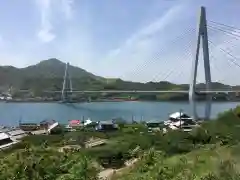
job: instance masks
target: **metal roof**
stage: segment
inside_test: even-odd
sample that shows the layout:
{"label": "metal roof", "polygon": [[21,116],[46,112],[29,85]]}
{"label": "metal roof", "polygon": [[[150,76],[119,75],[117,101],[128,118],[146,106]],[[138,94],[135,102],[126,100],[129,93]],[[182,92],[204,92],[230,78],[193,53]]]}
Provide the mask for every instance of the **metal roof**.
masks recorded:
{"label": "metal roof", "polygon": [[0,133],[0,140],[2,140],[10,138],[6,133]]}
{"label": "metal roof", "polygon": [[100,121],[99,124],[100,124],[103,125],[101,124],[108,125],[113,125],[114,124],[113,121]]}
{"label": "metal roof", "polygon": [[23,134],[25,134],[25,132],[23,130],[19,129],[12,129],[14,130],[10,130],[7,132],[5,132],[11,136],[15,136]]}
{"label": "metal roof", "polygon": [[146,122],[147,124],[154,123],[161,123],[161,121],[157,120],[151,120]]}
{"label": "metal roof", "polygon": [[176,112],[172,114],[168,117],[175,119],[177,119],[183,116],[187,116],[190,117],[188,115],[182,112]]}

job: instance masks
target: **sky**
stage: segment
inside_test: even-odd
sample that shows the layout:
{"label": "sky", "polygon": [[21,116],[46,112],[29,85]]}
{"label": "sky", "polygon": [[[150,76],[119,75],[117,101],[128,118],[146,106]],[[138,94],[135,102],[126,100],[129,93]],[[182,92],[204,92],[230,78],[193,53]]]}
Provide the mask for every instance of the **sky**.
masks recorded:
{"label": "sky", "polygon": [[[230,84],[240,84],[240,79],[235,77],[240,76],[240,60],[240,31],[234,28],[228,29],[239,38],[228,36],[224,32],[216,30],[217,25],[212,22],[217,22],[240,28],[240,0],[234,0],[114,0],[26,0],[22,1],[14,0],[5,0],[0,2],[0,65],[12,65],[20,68],[35,64],[49,58],[57,58],[62,61],[82,68],[97,75],[105,77],[120,78],[127,80],[144,82],[149,81],[170,81],[176,83],[189,83],[197,36],[197,29],[200,6],[206,6],[208,24],[216,29],[208,29],[209,39],[213,43],[209,45],[212,80]],[[198,75],[198,82],[204,82],[203,60],[200,52]],[[229,60],[231,56],[223,53],[222,49],[232,53],[237,59]]]}

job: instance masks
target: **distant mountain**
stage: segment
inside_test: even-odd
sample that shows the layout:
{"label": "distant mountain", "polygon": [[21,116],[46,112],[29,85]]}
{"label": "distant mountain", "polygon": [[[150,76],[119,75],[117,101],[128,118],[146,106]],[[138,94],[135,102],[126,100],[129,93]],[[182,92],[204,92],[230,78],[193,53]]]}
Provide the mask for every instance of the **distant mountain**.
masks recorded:
{"label": "distant mountain", "polygon": [[[55,80],[62,81],[63,79],[66,64],[59,60],[54,58],[52,59],[44,60],[37,64],[23,68],[16,68],[12,66],[0,66],[0,86],[3,87],[7,87],[11,85],[18,88],[31,88],[31,85],[33,82],[41,84],[45,82],[49,84],[48,80],[57,81]],[[72,66],[70,64],[69,68],[69,72],[71,72],[71,75],[72,79],[88,79],[103,80],[104,78],[99,77],[85,70],[78,67]],[[27,84],[28,84],[27,87],[23,87]]]}
{"label": "distant mountain", "polygon": [[[59,60],[54,58],[45,60],[35,65],[29,66],[25,68],[16,68],[12,66],[0,66],[0,87],[8,88],[11,85],[17,89],[31,89],[36,91],[47,90],[60,90],[62,87],[63,77],[65,69],[66,64]],[[136,82],[124,81],[120,79],[106,79],[102,77],[97,76],[81,68],[69,65],[69,70],[72,80],[73,84],[73,88],[79,90],[188,90],[189,86],[188,84],[174,84],[166,81],[160,82],[154,82],[142,83]],[[231,86],[218,83],[213,83],[213,89],[230,89]],[[205,84],[197,84],[198,89],[201,89],[205,88]]]}

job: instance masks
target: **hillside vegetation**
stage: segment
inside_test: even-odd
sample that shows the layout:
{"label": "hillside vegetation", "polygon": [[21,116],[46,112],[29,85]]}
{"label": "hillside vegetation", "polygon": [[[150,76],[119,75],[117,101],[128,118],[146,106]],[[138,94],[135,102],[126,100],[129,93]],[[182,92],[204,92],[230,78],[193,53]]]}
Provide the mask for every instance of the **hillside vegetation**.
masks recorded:
{"label": "hillside vegetation", "polygon": [[[80,129],[74,132],[62,133],[54,135],[48,135],[28,136],[20,143],[7,151],[0,152],[0,179],[5,180],[13,179],[28,180],[60,180],[73,180],[77,179],[84,180],[89,180],[98,179],[98,173],[105,168],[119,168],[124,167],[124,161],[135,158],[139,159],[137,163],[130,167],[126,167],[117,172],[112,176],[112,180],[150,180],[148,179],[181,180],[218,180],[239,179],[240,168],[240,134],[239,130],[240,126],[240,107],[223,113],[216,120],[203,123],[202,127],[197,128],[190,133],[186,133],[181,131],[170,131],[166,134],[162,134],[161,132],[149,133],[143,124],[121,125],[119,130],[115,132],[102,133],[84,129]],[[91,137],[95,137],[107,139],[107,144],[102,146],[91,148],[83,148],[78,151],[67,151],[59,152],[60,147],[72,144],[83,146],[83,142]]]}
{"label": "hillside vegetation", "polygon": [[[64,63],[57,59],[48,59],[41,62],[35,65],[29,66],[25,68],[17,68],[10,66],[0,66],[0,86],[4,86],[8,87],[10,85],[17,88],[26,89],[30,89],[36,86],[43,87],[47,89],[58,88],[62,88],[63,77],[65,70],[65,63]],[[140,83],[136,82],[124,81],[120,79],[108,79],[101,77],[97,76],[78,67],[73,66],[69,65],[69,70],[73,83],[73,88],[81,90],[84,89],[99,89],[97,90],[106,89],[111,89],[122,90],[120,89],[135,90],[188,90],[188,84],[174,84],[166,81],[160,82],[156,82]],[[213,89],[229,89],[230,86],[219,83],[213,83]],[[203,84],[198,84],[199,89],[202,89],[206,86]]]}
{"label": "hillside vegetation", "polygon": [[[17,68],[10,66],[4,66],[0,67],[0,86],[2,90],[6,90],[12,85],[14,94],[20,90],[29,90],[33,92],[34,96],[53,96],[53,94],[44,94],[43,91],[49,90],[58,91],[62,89],[63,77],[65,70],[65,64],[59,60],[55,59],[48,59],[50,60],[45,60],[35,65],[29,66],[25,68]],[[156,82],[149,82],[145,83],[126,81],[119,79],[106,79],[106,78],[97,76],[78,67],[73,66],[69,65],[69,71],[72,81],[73,86],[73,90],[141,90],[145,91],[164,90],[189,90],[189,84],[174,84],[166,81]],[[118,93],[109,94],[104,95],[96,94],[92,94],[92,99],[99,99],[100,97],[107,98],[116,97],[123,98],[127,98],[132,97],[132,99],[147,100],[188,100],[188,94],[174,93],[176,94],[171,93],[151,94],[146,93],[144,94]],[[231,86],[215,82],[212,85],[212,89],[229,90],[232,88],[235,89],[239,89],[238,86],[231,87]],[[205,88],[205,84],[197,84],[197,88],[200,90]],[[226,95],[217,95],[222,96],[219,100],[227,100]],[[17,94],[17,96],[23,96],[21,95]]]}

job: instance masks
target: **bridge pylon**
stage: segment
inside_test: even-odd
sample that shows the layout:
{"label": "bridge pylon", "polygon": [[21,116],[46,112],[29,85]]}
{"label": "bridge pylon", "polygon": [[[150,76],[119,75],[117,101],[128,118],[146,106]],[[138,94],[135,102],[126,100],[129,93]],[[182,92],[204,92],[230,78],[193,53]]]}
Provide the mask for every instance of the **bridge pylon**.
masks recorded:
{"label": "bridge pylon", "polygon": [[71,99],[72,91],[72,83],[71,78],[69,72],[69,63],[66,63],[66,66],[64,75],[63,84],[61,96],[61,101],[63,102],[67,102],[71,100],[70,97]]}
{"label": "bridge pylon", "polygon": [[[195,55],[193,60],[192,69],[191,79],[189,91],[189,99],[190,103],[192,106],[193,113],[193,117],[194,119],[198,119],[199,118],[197,113],[196,102],[196,83],[198,64],[199,58],[199,54],[201,42],[202,42],[203,57],[204,65],[204,69],[206,85],[206,91],[210,91],[212,82],[211,79],[211,75],[209,57],[208,37],[207,24],[206,11],[205,7],[201,7],[199,21],[197,31],[197,41]],[[205,119],[209,119],[210,118],[211,110],[211,103],[212,97],[210,93],[207,93],[207,103],[205,111]]]}

